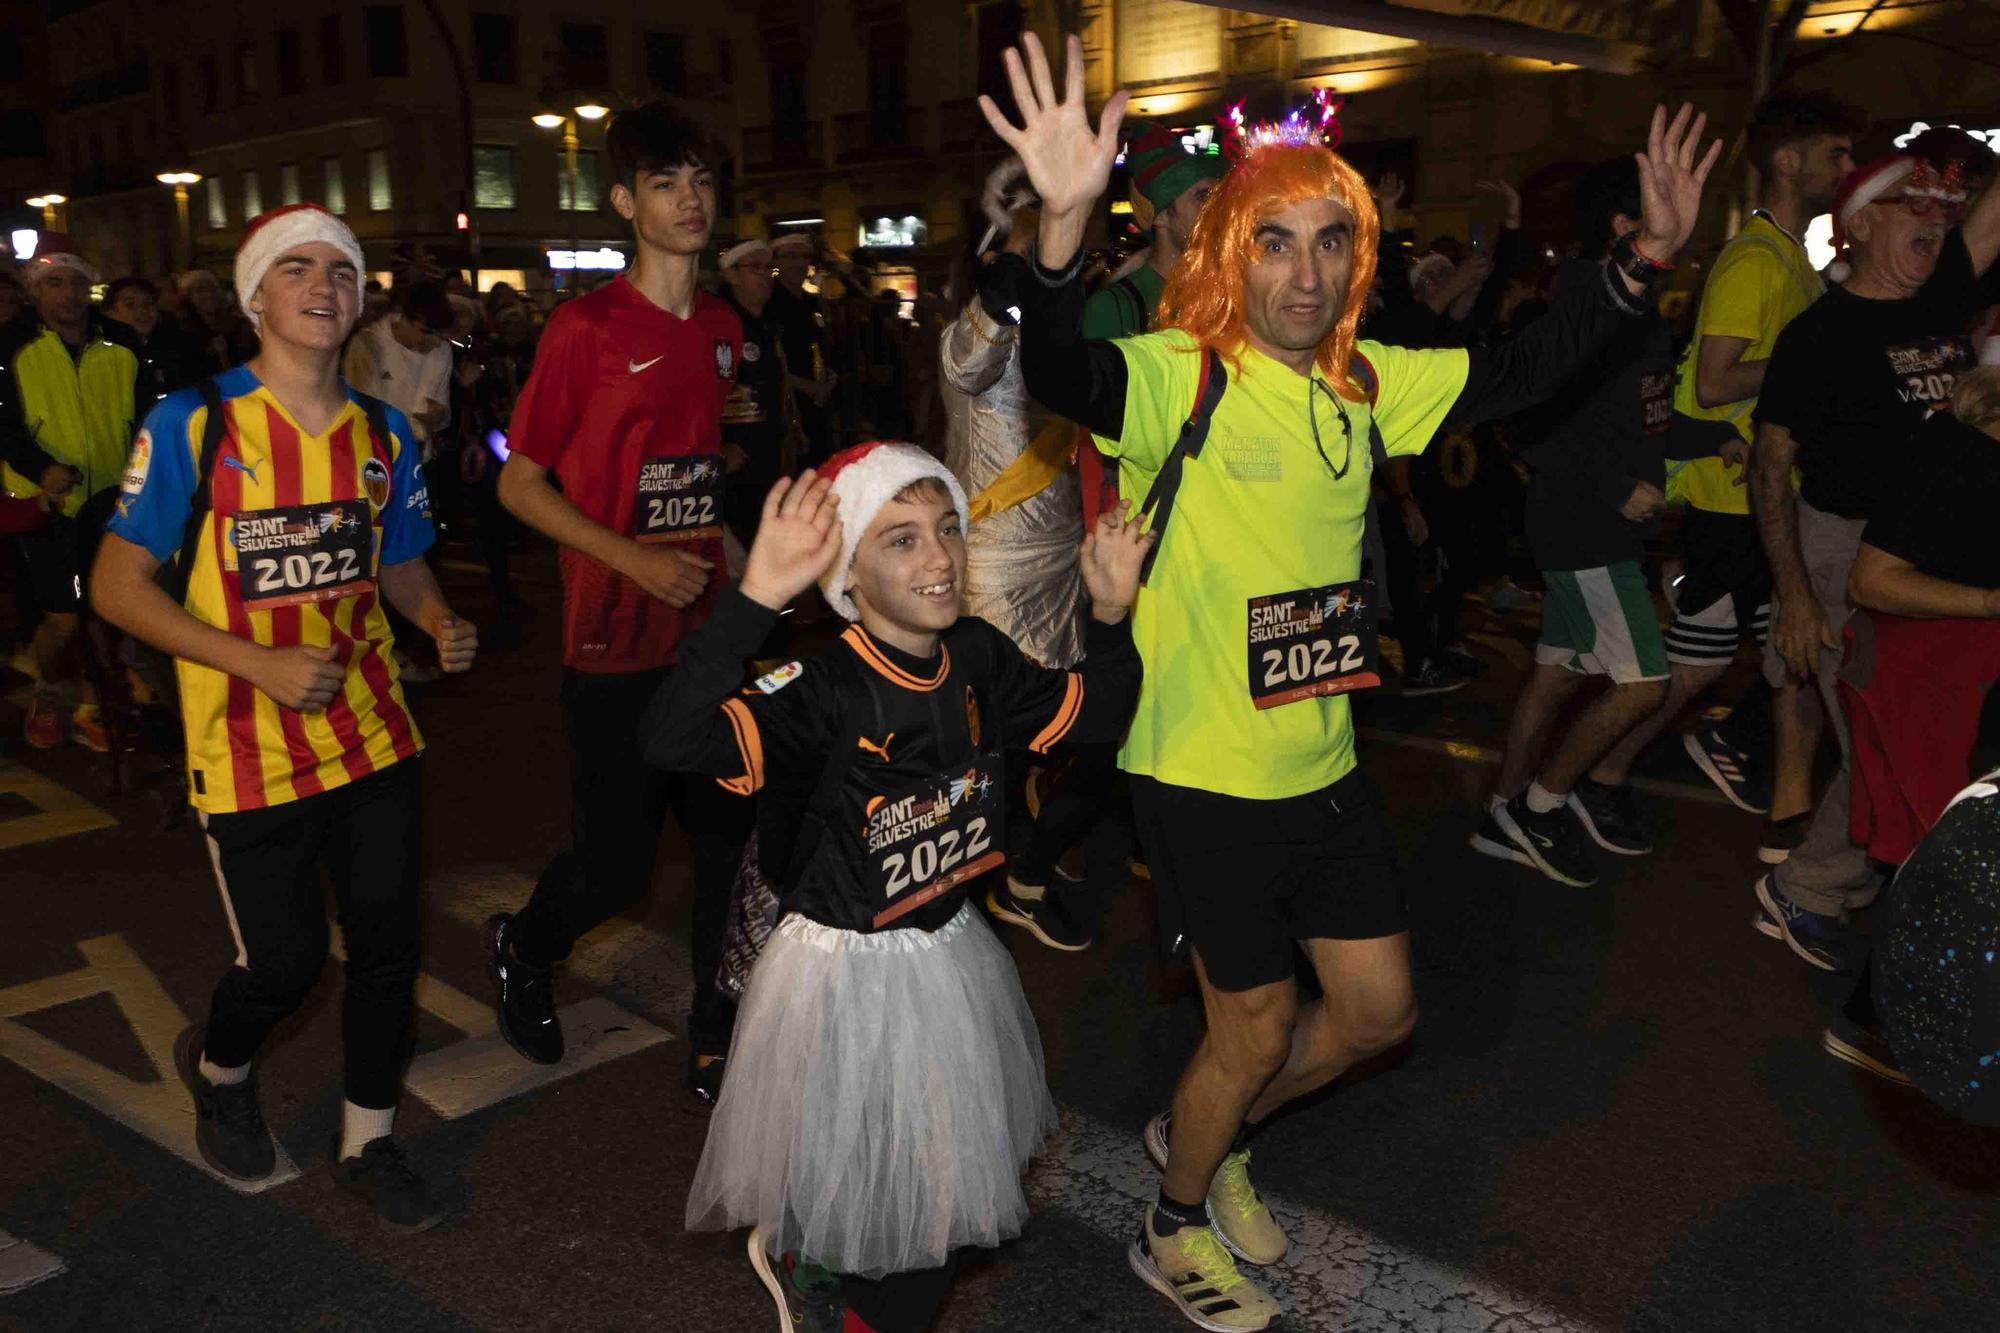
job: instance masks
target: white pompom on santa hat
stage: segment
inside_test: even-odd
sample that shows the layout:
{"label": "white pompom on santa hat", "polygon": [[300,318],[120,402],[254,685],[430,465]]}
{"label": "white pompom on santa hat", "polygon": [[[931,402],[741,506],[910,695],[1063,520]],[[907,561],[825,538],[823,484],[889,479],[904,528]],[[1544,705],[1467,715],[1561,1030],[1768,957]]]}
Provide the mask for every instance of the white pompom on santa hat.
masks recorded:
{"label": "white pompom on santa hat", "polygon": [[261,214],[249,224],[235,259],[234,278],[238,298],[253,326],[261,327],[260,317],[250,309],[250,302],[269,267],[299,246],[319,241],[337,248],[356,268],[357,280],[366,267],[359,242],[349,227],[318,203],[300,203],[277,208]]}
{"label": "white pompom on santa hat", "polygon": [[1836,284],[1846,283],[1853,275],[1846,229],[1848,221],[1863,207],[1876,201],[1916,171],[1921,162],[1918,158],[1906,155],[1890,155],[1861,166],[1845,177],[1836,190],[1833,212],[1833,244],[1837,255],[1826,271],[1828,279]]}
{"label": "white pompom on santa hat", "polygon": [[830,607],[850,622],[859,620],[859,611],[847,589],[857,544],[879,510],[905,488],[927,478],[942,483],[952,498],[962,529],[969,525],[967,498],[958,480],[943,464],[916,445],[894,442],[870,442],[835,453],[817,472],[831,481],[831,493],[839,499],[839,515],[842,526],[842,552],[821,578],[821,589]]}

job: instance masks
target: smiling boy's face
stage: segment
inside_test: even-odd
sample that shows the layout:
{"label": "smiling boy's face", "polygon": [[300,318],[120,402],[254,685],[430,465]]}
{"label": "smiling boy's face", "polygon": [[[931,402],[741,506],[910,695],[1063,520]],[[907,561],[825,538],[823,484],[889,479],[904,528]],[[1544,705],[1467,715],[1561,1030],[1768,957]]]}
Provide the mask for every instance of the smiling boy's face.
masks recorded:
{"label": "smiling boy's face", "polygon": [[966,557],[965,538],[952,497],[942,483],[926,479],[909,486],[881,507],[857,544],[847,587],[867,627],[880,638],[880,623],[906,633],[936,634],[951,627],[959,618]]}

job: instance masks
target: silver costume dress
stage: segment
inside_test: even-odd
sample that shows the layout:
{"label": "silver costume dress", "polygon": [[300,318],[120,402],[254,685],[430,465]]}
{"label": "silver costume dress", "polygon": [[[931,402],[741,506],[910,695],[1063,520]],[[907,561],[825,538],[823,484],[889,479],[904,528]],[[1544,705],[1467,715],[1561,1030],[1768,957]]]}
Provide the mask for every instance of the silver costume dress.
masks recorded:
{"label": "silver costume dress", "polygon": [[[1073,467],[1038,494],[1016,506],[974,523],[969,533],[965,610],[1000,628],[1028,656],[1051,668],[1068,669],[1082,657],[1084,596],[1077,551],[1083,535],[1081,493]],[[977,494],[1019,456],[1052,416],[1029,398],[1021,373],[1016,327],[997,325],[974,298],[940,336],[941,389],[948,418],[946,461],[969,497]]]}

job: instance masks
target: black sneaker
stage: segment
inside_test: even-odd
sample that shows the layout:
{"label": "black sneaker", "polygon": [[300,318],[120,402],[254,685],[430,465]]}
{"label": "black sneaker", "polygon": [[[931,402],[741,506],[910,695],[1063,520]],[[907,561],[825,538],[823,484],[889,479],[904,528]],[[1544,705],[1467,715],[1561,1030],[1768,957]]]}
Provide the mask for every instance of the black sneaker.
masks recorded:
{"label": "black sneaker", "polygon": [[242,1083],[230,1085],[211,1084],[197,1068],[204,1049],[205,1025],[195,1024],[183,1030],[175,1042],[174,1059],[177,1072],[193,1098],[196,1110],[196,1145],[203,1160],[219,1174],[248,1183],[267,1179],[277,1167],[276,1145],[260,1111],[255,1072]]}
{"label": "black sneaker", "polygon": [[1832,1056],[1886,1081],[1901,1086],[1911,1086],[1911,1080],[1900,1068],[1891,1049],[1879,1027],[1864,1027],[1839,1012],[1822,1033],[1822,1048]]}
{"label": "black sneaker", "polygon": [[1488,673],[1488,664],[1474,656],[1463,645],[1453,645],[1441,651],[1438,658],[1446,668],[1470,680],[1482,677]]}
{"label": "black sneaker", "polygon": [[1763,915],[1752,919],[1760,933],[1771,934],[1764,922],[1776,927],[1777,935],[1798,957],[1821,970],[1850,975],[1858,972],[1865,955],[1865,943],[1850,922],[1840,917],[1810,912],[1779,889],[1775,872],[1766,872],[1758,878],[1753,890]]}
{"label": "black sneaker", "polygon": [[1585,831],[1598,846],[1619,855],[1636,856],[1652,853],[1653,846],[1630,784],[1609,785],[1597,782],[1585,776],[1578,781],[1570,796],[1569,807],[1579,818]]}
{"label": "black sneaker", "polygon": [[1400,691],[1404,696],[1417,697],[1441,694],[1463,689],[1469,682],[1467,677],[1449,669],[1434,659],[1426,658],[1404,673]]}
{"label": "black sneaker", "polygon": [[339,1160],[337,1143],[333,1174],[337,1186],[374,1210],[384,1227],[396,1232],[413,1233],[430,1229],[443,1220],[446,1213],[432,1206],[423,1180],[410,1167],[400,1147],[392,1137],[385,1136],[368,1142],[358,1157]]}
{"label": "black sneaker", "polygon": [[1782,865],[1802,843],[1811,821],[1812,811],[1808,811],[1775,821],[1767,820],[1764,824],[1758,854],[1759,861],[1767,865]]}
{"label": "black sneaker", "polygon": [[727,1054],[707,1053],[690,1053],[686,1080],[686,1084],[695,1112],[704,1116],[712,1113],[718,1101],[727,1063]]}
{"label": "black sneaker", "polygon": [[516,959],[507,936],[513,918],[499,913],[488,920],[483,933],[487,959],[496,990],[498,1026],[509,1045],[525,1058],[540,1064],[558,1064],[564,1055],[564,1037],[554,1006],[552,969],[534,967]]}
{"label": "black sneaker", "polygon": [[989,889],[986,900],[989,911],[998,919],[1023,928],[1046,946],[1062,951],[1078,952],[1088,949],[1093,941],[1092,935],[1072,921],[1055,899],[1047,896],[1038,901],[1022,898],[1015,893],[1015,881],[1009,878]]}
{"label": "black sneaker", "polygon": [[747,1244],[750,1265],[774,1301],[780,1333],[840,1333],[845,1323],[846,1309],[839,1278],[817,1265],[801,1262],[792,1253],[774,1257],[766,1252],[766,1235],[761,1225],[751,1229]]}
{"label": "black sneaker", "polygon": [[1762,790],[1763,783],[1749,757],[1722,739],[1714,728],[1683,733],[1682,742],[1691,760],[1731,803],[1749,813],[1764,813],[1768,807],[1768,794]]}
{"label": "black sneaker", "polygon": [[1597,877],[1587,835],[1579,819],[1566,804],[1542,815],[1528,809],[1525,791],[1492,813],[1496,824],[1509,841],[1529,858],[1537,870],[1557,882],[1577,887],[1588,887],[1596,883]]}
{"label": "black sneaker", "polygon": [[1532,858],[1515,846],[1511,838],[1500,826],[1495,817],[1493,808],[1489,805],[1483,814],[1480,824],[1468,840],[1472,849],[1484,855],[1526,866],[1535,867]]}

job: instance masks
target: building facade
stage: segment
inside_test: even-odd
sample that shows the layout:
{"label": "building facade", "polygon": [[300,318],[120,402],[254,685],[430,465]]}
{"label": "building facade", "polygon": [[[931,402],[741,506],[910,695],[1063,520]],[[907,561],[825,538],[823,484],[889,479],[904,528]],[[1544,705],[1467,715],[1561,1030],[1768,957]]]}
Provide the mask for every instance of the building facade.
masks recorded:
{"label": "building facade", "polygon": [[[439,260],[534,289],[564,280],[550,259],[579,251],[593,255],[628,235],[606,201],[602,121],[577,117],[576,106],[616,107],[670,94],[734,137],[733,21],[713,21],[679,5],[647,10],[607,3],[536,4],[494,0],[409,0],[395,3],[262,5],[238,0],[186,0],[168,12],[155,0],[68,0],[53,7],[46,42],[52,57],[49,175],[68,187],[67,222],[106,273],[162,274],[192,264],[225,269],[249,219],[268,208],[303,200],[324,203],[354,227],[374,272],[387,270],[398,247],[421,247]],[[183,233],[173,190],[155,178],[164,171],[195,171]],[[563,115],[569,124],[546,130],[532,120],[539,112]],[[577,136],[573,192],[566,129]]]}
{"label": "building facade", "polygon": [[[1344,97],[1345,148],[1369,174],[1398,170],[1424,233],[1465,236],[1495,221],[1474,184],[1497,175],[1522,187],[1535,240],[1558,245],[1568,226],[1566,188],[1586,163],[1634,148],[1655,100],[1693,98],[1730,134],[1750,103],[1750,59],[1718,0],[1644,0],[1593,7],[1501,0],[1459,6],[1474,18],[1443,18],[1436,6],[1273,0],[1261,11],[1180,0],[742,0],[734,6],[618,5],[606,0],[389,0],[383,3],[115,0],[0,1],[0,19],[27,31],[46,11],[47,30],[0,109],[39,102],[42,155],[0,156],[0,177],[69,195],[65,219],[109,274],[226,265],[249,216],[294,199],[323,201],[353,225],[377,271],[403,246],[533,289],[560,283],[562,255],[621,249],[625,231],[605,202],[601,122],[576,119],[573,108],[672,96],[711,122],[726,160],[717,241],[803,228],[837,252],[862,251],[900,287],[974,231],[982,179],[1004,151],[976,109],[982,90],[1009,104],[1000,56],[1025,31],[1082,34],[1093,101],[1129,87],[1134,114],[1198,129],[1241,98],[1252,116],[1280,114],[1326,85]],[[1800,87],[1838,87],[1877,121],[1876,149],[1915,120],[2000,127],[2000,87],[1961,51],[1994,11],[1935,0],[1815,0],[1779,73]],[[578,134],[574,191],[563,132],[535,126],[537,112],[565,113]],[[197,171],[183,227],[160,171]],[[1734,222],[1728,207],[1708,210],[1703,233],[1718,241]],[[1108,206],[1101,236],[1122,230]]]}

